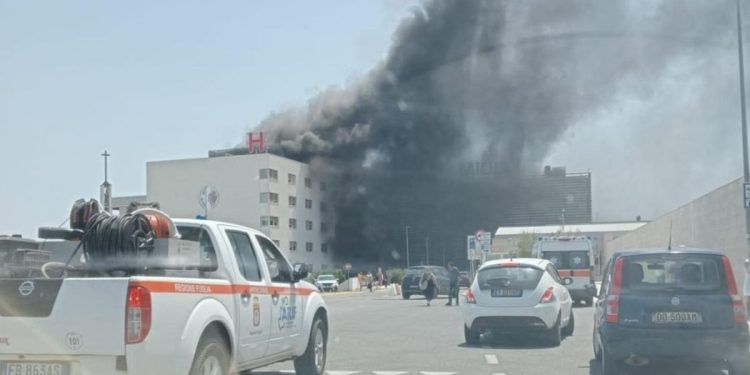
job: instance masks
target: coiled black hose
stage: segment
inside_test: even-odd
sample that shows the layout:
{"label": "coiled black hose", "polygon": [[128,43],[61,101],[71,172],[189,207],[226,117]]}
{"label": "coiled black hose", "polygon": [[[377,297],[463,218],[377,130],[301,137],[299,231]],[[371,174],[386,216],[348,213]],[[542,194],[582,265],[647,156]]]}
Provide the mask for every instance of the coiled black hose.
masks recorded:
{"label": "coiled black hose", "polygon": [[111,264],[115,268],[120,270],[133,268],[139,263],[139,259],[149,256],[153,253],[155,236],[148,219],[144,215],[138,214],[130,214],[122,216],[112,216],[104,211],[93,216],[87,223],[84,231],[85,235],[82,240],[84,256],[90,265],[96,267],[106,267]]}

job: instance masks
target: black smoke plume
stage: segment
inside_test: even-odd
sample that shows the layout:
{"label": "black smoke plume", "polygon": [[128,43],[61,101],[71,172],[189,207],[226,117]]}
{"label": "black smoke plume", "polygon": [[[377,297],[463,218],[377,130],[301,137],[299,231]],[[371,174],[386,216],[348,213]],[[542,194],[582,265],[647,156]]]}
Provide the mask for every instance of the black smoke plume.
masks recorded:
{"label": "black smoke plume", "polygon": [[[511,204],[530,199],[523,177],[541,171],[540,163],[563,132],[583,116],[633,96],[648,97],[651,83],[682,58],[696,56],[709,48],[724,48],[730,40],[733,10],[731,1],[544,1],[444,0],[428,1],[405,18],[395,32],[388,57],[354,86],[330,89],[312,98],[305,108],[273,114],[260,124],[274,153],[308,162],[329,180],[328,198],[335,210],[336,224],[331,245],[342,260],[405,264],[406,230],[409,226],[410,263],[454,261],[464,261],[466,235],[480,228],[492,231],[506,220]],[[486,178],[467,178],[461,167],[473,162],[491,163],[493,172]]]}

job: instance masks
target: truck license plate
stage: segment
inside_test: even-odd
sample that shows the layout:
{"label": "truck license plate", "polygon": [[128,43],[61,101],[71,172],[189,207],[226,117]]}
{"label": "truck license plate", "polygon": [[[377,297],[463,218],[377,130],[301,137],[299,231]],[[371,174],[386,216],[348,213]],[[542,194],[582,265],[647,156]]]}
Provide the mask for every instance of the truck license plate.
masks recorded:
{"label": "truck license plate", "polygon": [[662,324],[677,323],[681,324],[685,323],[694,324],[698,324],[702,323],[702,315],[697,312],[653,312],[652,315],[652,323]]}
{"label": "truck license plate", "polygon": [[4,362],[0,362],[0,375],[69,375],[69,369],[68,364],[56,362],[13,362],[8,361]]}

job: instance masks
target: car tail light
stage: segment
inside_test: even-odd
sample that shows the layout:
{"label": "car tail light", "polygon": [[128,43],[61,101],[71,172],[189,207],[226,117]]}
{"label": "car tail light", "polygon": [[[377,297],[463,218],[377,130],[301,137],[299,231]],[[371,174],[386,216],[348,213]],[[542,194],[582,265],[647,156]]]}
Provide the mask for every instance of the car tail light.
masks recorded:
{"label": "car tail light", "polygon": [[619,301],[621,292],[623,276],[624,261],[622,257],[621,257],[616,260],[612,277],[612,288],[606,300],[606,319],[607,323],[618,323],[619,319]]}
{"label": "car tail light", "polygon": [[548,303],[554,301],[554,287],[549,287],[544,293],[540,299],[540,303]]}
{"label": "car tail light", "polygon": [[151,327],[151,317],[152,313],[151,294],[149,290],[143,286],[137,285],[130,285],[128,288],[126,314],[126,324],[125,328],[126,344],[134,344],[143,342],[148,335]]}
{"label": "car tail light", "polygon": [[746,324],[747,320],[745,308],[742,300],[738,292],[730,261],[725,255],[722,258],[728,293],[731,296],[732,300],[734,316],[734,323]]}
{"label": "car tail light", "polygon": [[476,304],[476,299],[474,294],[471,288],[469,288],[466,293],[466,303],[471,304]]}

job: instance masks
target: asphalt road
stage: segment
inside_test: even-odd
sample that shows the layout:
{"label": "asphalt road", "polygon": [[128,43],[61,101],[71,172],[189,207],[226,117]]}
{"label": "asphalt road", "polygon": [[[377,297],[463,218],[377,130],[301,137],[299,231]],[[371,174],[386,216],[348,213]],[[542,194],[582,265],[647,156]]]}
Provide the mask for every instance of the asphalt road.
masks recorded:
{"label": "asphalt road", "polygon": [[[564,339],[560,347],[550,348],[533,339],[483,337],[483,344],[477,348],[465,345],[460,307],[445,307],[446,298],[435,300],[429,308],[420,296],[405,301],[400,297],[390,297],[381,292],[373,293],[326,295],[326,300],[329,305],[331,322],[326,371],[330,375],[401,375],[412,374],[435,375],[463,374],[472,375],[494,374],[517,375],[600,375],[599,362],[594,361],[591,342],[593,315],[592,307],[575,308],[576,328],[574,334]],[[702,375],[723,374],[720,369],[698,368],[692,367],[686,368],[637,368],[631,374],[698,374]],[[257,375],[276,375],[293,373],[292,362],[285,362],[251,372]]]}

